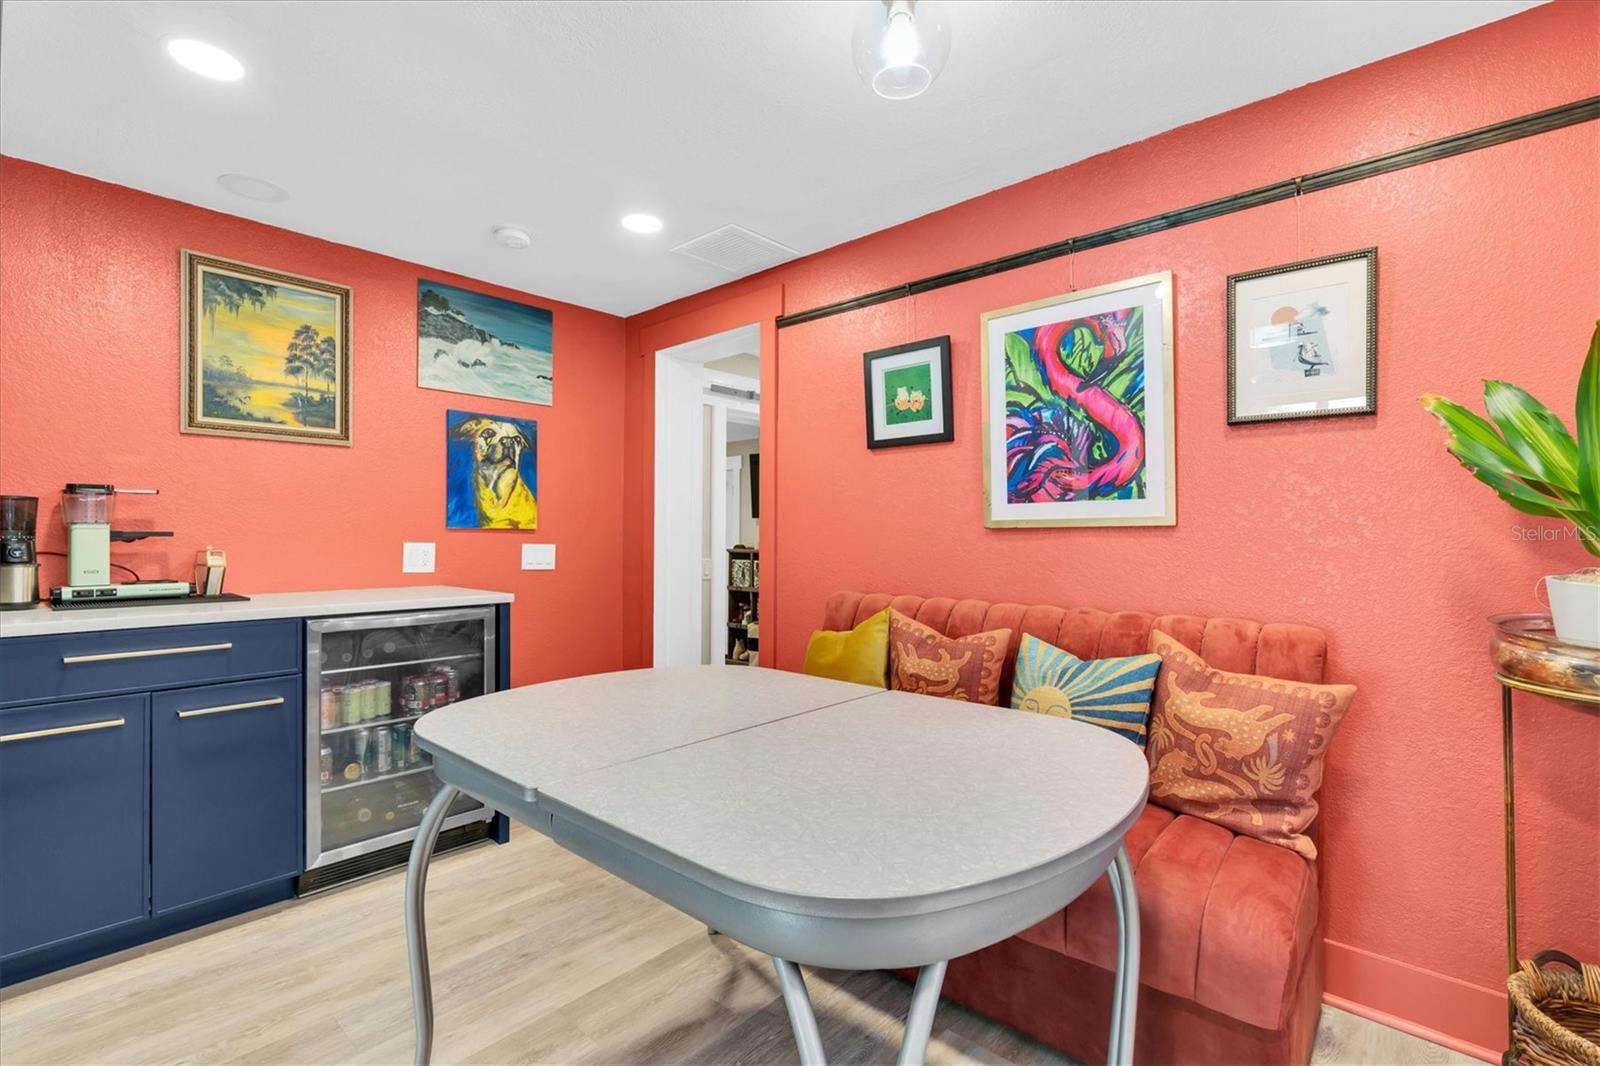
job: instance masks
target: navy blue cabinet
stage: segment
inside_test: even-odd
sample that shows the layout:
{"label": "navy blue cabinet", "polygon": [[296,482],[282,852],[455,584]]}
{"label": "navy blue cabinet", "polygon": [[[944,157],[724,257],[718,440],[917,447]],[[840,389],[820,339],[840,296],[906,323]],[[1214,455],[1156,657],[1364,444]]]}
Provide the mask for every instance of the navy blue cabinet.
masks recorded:
{"label": "navy blue cabinet", "polygon": [[0,984],[7,984],[293,895],[303,850],[304,733],[301,619],[285,619],[0,639],[0,845]]}
{"label": "navy blue cabinet", "polygon": [[158,693],[152,697],[152,782],[151,898],[153,914],[158,915],[298,873],[301,867],[300,808],[304,793],[300,740],[304,729],[299,676],[195,687]]}
{"label": "navy blue cabinet", "polygon": [[142,694],[0,710],[0,958],[142,921],[147,913],[148,696]]}
{"label": "navy blue cabinet", "polygon": [[0,705],[160,688],[299,670],[302,624],[298,618],[218,624],[152,628],[0,640]]}
{"label": "navy blue cabinet", "polygon": [[[307,793],[318,794],[316,750],[307,751],[307,734],[317,735],[319,707],[306,708],[306,619],[280,618],[0,638],[0,986],[292,897],[306,865]],[[500,638],[495,668],[500,688],[508,685],[507,608],[496,607]],[[507,821],[497,815],[494,837],[504,843]]]}

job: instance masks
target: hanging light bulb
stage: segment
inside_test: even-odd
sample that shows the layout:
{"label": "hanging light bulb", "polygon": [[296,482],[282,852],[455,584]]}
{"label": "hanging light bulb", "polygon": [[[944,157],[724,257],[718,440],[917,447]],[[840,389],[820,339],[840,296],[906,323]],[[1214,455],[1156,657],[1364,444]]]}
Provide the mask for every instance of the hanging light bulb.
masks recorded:
{"label": "hanging light bulb", "polygon": [[941,70],[948,56],[950,44],[949,20],[937,0],[867,0],[861,7],[853,39],[853,55],[858,74],[879,96],[889,99],[909,99],[926,91]]}

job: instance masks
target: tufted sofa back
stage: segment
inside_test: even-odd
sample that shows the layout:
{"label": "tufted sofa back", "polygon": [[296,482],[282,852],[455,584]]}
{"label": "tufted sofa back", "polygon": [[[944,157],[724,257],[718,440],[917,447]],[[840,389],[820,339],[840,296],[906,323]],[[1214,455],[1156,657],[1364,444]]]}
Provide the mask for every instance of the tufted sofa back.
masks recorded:
{"label": "tufted sofa back", "polygon": [[1022,633],[1031,634],[1086,660],[1146,653],[1150,631],[1157,628],[1190,648],[1215,668],[1234,672],[1259,674],[1295,681],[1322,683],[1327,645],[1323,630],[1290,623],[1261,623],[1235,618],[1207,618],[1190,615],[1156,615],[1134,611],[1107,612],[1097,609],[987,602],[979,600],[842,591],[834,594],[826,601],[823,628],[846,631],[887,605],[949,636],[962,636],[990,629],[1007,628],[1013,630],[998,698],[1001,706],[1009,705],[1015,653]]}

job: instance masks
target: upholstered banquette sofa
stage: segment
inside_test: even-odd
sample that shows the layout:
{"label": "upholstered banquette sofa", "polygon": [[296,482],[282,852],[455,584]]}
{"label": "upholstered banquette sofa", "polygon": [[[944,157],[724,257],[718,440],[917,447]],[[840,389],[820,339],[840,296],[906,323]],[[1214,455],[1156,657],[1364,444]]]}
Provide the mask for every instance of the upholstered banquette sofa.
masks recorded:
{"label": "upholstered banquette sofa", "polygon": [[[1201,818],[1176,813],[1151,802],[1128,834],[1125,845],[1136,871],[1142,935],[1141,986],[1133,1060],[1146,1063],[1306,1063],[1312,1049],[1324,986],[1316,865],[1293,851],[1241,835]],[[875,593],[839,592],[826,602],[824,628],[845,631],[888,605],[952,637],[1004,627],[1013,632],[998,701],[1009,706],[1012,665],[1020,635],[1027,632],[1085,659],[1144,654],[1152,628],[1164,631],[1220,669],[1314,683],[1323,682],[1326,637],[1314,627],[1219,618],[1008,604]],[[1103,879],[1070,906],[1007,941],[950,962],[942,994],[1085,1062],[1105,1061],[1116,946],[1116,924],[1108,885]]]}

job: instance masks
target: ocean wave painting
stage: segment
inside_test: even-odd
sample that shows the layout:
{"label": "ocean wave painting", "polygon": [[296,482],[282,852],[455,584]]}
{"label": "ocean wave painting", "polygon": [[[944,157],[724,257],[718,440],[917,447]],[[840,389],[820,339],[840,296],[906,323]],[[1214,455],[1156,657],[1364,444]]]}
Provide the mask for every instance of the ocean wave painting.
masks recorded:
{"label": "ocean wave painting", "polygon": [[545,405],[553,403],[553,315],[546,309],[422,279],[418,289],[418,383],[421,387]]}

